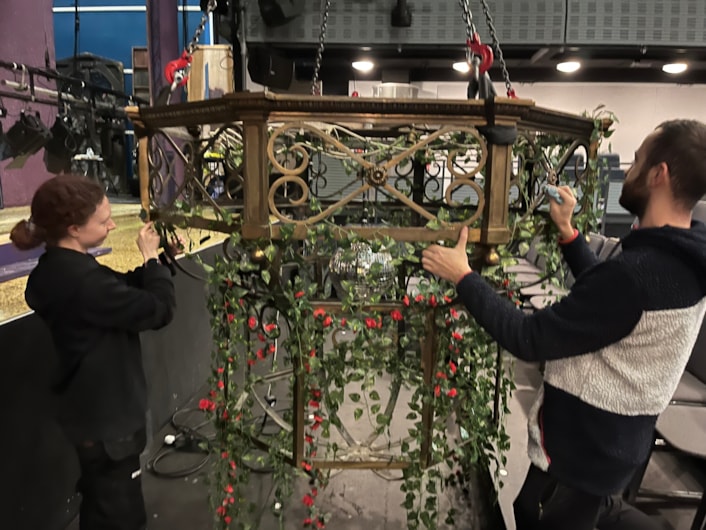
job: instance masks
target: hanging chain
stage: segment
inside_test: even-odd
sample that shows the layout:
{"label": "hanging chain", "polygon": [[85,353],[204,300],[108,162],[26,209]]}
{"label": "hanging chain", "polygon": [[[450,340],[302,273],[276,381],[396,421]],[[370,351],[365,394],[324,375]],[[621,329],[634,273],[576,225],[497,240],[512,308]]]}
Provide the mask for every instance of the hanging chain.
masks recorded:
{"label": "hanging chain", "polygon": [[486,20],[493,45],[494,51],[500,63],[503,77],[507,92],[508,97],[515,97],[515,92],[512,86],[509,75],[500,44],[487,1],[488,0],[481,0],[482,7]]}
{"label": "hanging chain", "polygon": [[193,54],[208,21],[210,14],[214,12],[217,6],[217,0],[209,0],[208,2],[206,11],[202,15],[201,20],[195,32],[191,41],[188,45],[186,49],[189,59]]}
{"label": "hanging chain", "polygon": [[[469,0],[459,0],[459,4],[463,11],[463,19],[466,26],[466,36],[469,43],[472,39],[473,35],[476,33],[476,29],[475,25],[473,21],[473,16],[469,4]],[[467,52],[470,56],[470,48],[468,48]]]}
{"label": "hanging chain", "polygon": [[319,79],[321,67],[327,32],[328,17],[331,4],[331,0],[325,0],[325,4],[322,13],[322,17],[319,38],[319,44],[316,57],[312,81],[311,90],[311,95],[320,95],[319,83]]}

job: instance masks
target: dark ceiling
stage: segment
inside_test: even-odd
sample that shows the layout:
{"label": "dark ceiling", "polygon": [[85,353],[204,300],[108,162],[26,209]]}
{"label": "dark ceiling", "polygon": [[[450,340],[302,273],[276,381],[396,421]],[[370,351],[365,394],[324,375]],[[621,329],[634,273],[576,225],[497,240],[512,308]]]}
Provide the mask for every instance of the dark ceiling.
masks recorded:
{"label": "dark ceiling", "polygon": [[[503,46],[503,52],[511,80],[517,82],[628,82],[693,84],[706,82],[706,48],[622,47],[544,47],[542,46]],[[465,50],[462,46],[454,47],[442,46],[393,48],[376,46],[373,50],[354,46],[330,45],[326,47],[323,58],[321,77],[328,94],[347,94],[349,80],[438,81],[465,81],[470,76],[452,70],[452,63],[464,59]],[[302,81],[311,80],[316,49],[312,47],[300,47],[291,44],[283,45],[269,44],[266,48],[293,61],[295,66],[295,77]],[[558,72],[555,64],[567,60],[580,60],[583,66],[579,71],[569,74]],[[377,64],[371,72],[363,73],[353,70],[351,62],[361,58],[369,58]],[[671,62],[686,62],[690,68],[682,74],[672,75],[663,72],[661,66]],[[497,55],[490,75],[495,82],[503,81]],[[252,43],[251,48],[263,48],[262,44]]]}

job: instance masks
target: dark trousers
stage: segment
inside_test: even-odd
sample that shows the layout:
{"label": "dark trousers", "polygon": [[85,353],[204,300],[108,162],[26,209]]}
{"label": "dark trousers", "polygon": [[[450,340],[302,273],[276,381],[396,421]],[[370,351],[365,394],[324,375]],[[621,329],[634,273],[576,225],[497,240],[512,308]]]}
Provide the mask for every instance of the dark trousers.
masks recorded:
{"label": "dark trousers", "polygon": [[81,470],[81,477],[78,484],[78,489],[82,496],[80,511],[80,530],[145,530],[147,521],[141,484],[139,453],[126,455],[119,451],[108,454],[105,443],[96,441],[83,443],[77,447]]}
{"label": "dark trousers", "polygon": [[625,503],[620,497],[605,497],[593,495],[562,484],[547,473],[532,465],[528,473],[522,488],[513,505],[517,530],[614,530],[664,530],[662,525],[634,507]]}

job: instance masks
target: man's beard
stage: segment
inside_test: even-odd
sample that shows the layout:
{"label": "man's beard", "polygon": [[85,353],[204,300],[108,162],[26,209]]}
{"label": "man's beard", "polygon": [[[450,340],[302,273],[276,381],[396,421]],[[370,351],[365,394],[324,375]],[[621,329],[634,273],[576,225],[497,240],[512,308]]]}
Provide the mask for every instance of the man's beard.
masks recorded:
{"label": "man's beard", "polygon": [[639,175],[635,180],[624,182],[621,194],[619,198],[619,204],[628,211],[640,219],[644,216],[649,198],[649,193],[646,185],[646,175]]}

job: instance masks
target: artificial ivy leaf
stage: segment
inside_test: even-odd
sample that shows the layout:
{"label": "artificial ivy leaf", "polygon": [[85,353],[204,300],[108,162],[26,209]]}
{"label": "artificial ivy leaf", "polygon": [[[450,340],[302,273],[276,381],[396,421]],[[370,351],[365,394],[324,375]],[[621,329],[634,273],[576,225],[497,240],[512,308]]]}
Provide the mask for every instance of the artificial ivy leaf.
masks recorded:
{"label": "artificial ivy leaf", "polygon": [[372,414],[376,414],[380,412],[381,406],[380,404],[375,404],[371,406],[371,412]]}
{"label": "artificial ivy leaf", "polygon": [[277,252],[277,248],[274,244],[270,244],[265,248],[264,253],[265,257],[266,256],[267,260],[271,262],[274,258]]}
{"label": "artificial ivy leaf", "polygon": [[409,420],[414,420],[417,418],[417,414],[415,412],[411,412],[407,414],[406,419]]}
{"label": "artificial ivy leaf", "polygon": [[269,270],[264,270],[261,272],[261,276],[263,280],[266,284],[269,284],[271,279],[271,274]]}
{"label": "artificial ivy leaf", "polygon": [[378,414],[376,417],[376,422],[381,425],[388,425],[390,421],[390,417],[384,414]]}
{"label": "artificial ivy leaf", "polygon": [[360,419],[363,413],[363,409],[361,408],[356,408],[354,412],[354,419],[356,420]]}
{"label": "artificial ivy leaf", "polygon": [[374,390],[370,392],[369,396],[371,400],[379,401],[380,399],[380,397],[377,391],[375,390]]}
{"label": "artificial ivy leaf", "polygon": [[348,395],[351,400],[352,401],[356,403],[360,401],[361,397],[360,394],[356,393],[352,393]]}

